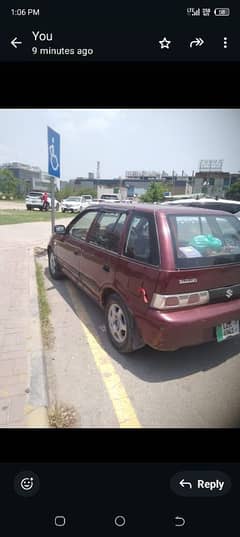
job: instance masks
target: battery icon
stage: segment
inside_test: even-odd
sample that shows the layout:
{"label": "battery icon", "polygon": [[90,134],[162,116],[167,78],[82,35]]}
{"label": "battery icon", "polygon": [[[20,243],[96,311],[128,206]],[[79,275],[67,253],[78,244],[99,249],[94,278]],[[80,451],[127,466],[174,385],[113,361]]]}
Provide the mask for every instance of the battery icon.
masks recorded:
{"label": "battery icon", "polygon": [[214,12],[215,16],[229,16],[230,14],[230,9],[228,8],[215,8]]}

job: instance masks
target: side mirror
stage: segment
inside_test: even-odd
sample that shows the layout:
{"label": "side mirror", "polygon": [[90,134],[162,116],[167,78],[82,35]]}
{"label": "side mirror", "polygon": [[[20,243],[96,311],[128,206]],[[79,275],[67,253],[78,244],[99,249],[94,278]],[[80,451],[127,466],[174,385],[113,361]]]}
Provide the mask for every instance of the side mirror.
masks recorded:
{"label": "side mirror", "polygon": [[58,234],[65,234],[66,230],[65,226],[63,225],[55,225],[54,228],[54,232]]}

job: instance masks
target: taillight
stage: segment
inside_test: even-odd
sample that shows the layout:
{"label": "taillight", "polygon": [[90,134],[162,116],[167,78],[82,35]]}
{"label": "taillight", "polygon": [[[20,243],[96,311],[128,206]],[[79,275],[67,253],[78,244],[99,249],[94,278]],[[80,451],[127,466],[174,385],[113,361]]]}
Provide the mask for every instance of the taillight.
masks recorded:
{"label": "taillight", "polygon": [[165,310],[169,309],[190,307],[196,305],[201,305],[209,303],[209,291],[199,291],[199,292],[179,294],[173,295],[163,295],[156,293],[154,293],[151,303],[150,307],[161,310]]}

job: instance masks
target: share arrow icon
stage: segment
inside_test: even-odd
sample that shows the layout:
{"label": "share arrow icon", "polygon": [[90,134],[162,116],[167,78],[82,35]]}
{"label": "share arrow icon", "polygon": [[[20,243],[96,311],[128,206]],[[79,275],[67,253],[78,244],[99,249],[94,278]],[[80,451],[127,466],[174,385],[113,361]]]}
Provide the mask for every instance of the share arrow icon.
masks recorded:
{"label": "share arrow icon", "polygon": [[191,41],[190,46],[191,49],[192,47],[193,46],[202,46],[204,44],[204,40],[200,37],[196,37],[198,38],[195,38],[195,40]]}

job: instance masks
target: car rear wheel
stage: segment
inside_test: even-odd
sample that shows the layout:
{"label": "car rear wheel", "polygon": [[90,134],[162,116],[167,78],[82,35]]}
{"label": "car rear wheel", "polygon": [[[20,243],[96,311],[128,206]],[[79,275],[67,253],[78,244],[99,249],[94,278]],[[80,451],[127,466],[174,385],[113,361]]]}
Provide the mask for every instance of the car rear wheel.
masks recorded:
{"label": "car rear wheel", "polygon": [[62,274],[61,268],[58,262],[57,261],[55,256],[52,250],[51,249],[48,253],[48,259],[49,271],[52,278],[58,280],[56,279],[61,279],[63,276],[63,272]]}
{"label": "car rear wheel", "polygon": [[31,207],[29,206],[27,206],[27,210],[31,210]]}
{"label": "car rear wheel", "polygon": [[62,208],[61,210],[64,214],[65,213],[65,209]]}
{"label": "car rear wheel", "polygon": [[139,335],[133,318],[127,307],[119,296],[113,293],[109,298],[105,310],[105,318],[107,333],[113,345],[119,352],[126,353],[130,353],[139,348],[143,347],[144,343]]}
{"label": "car rear wheel", "polygon": [[59,203],[56,204],[56,209],[54,210],[59,211]]}

